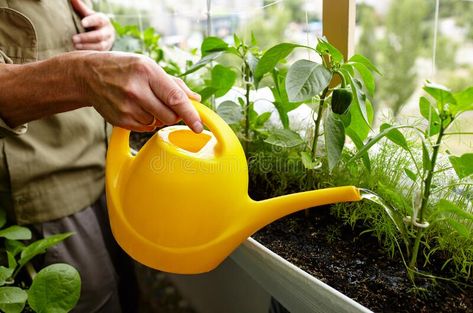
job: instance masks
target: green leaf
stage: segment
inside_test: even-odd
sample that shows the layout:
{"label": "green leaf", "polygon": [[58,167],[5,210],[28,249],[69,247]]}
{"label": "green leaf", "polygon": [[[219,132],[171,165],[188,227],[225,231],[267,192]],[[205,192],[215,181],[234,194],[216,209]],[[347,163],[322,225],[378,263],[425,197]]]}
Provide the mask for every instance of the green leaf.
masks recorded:
{"label": "green leaf", "polygon": [[407,168],[404,168],[404,171],[407,176],[414,182],[417,180],[417,176],[414,172]]}
{"label": "green leaf", "polygon": [[203,41],[201,45],[201,53],[203,57],[215,52],[225,51],[228,47],[228,44],[220,38],[209,36],[211,37],[206,37]]}
{"label": "green leaf", "polygon": [[77,270],[73,267],[67,264],[58,263],[46,267],[39,272],[35,277],[28,292],[28,303],[33,310],[38,313],[65,313],[74,308],[80,296],[81,282],[80,276]]}
{"label": "green leaf", "polygon": [[223,101],[217,108],[217,113],[218,113],[220,117],[222,117],[227,124],[236,124],[240,122],[243,118],[243,116],[241,110],[241,106],[236,103],[232,101]]}
{"label": "green leaf", "polygon": [[276,129],[272,130],[270,134],[264,141],[269,144],[285,148],[289,148],[297,146],[305,143],[298,133],[288,129]]}
{"label": "green leaf", "polygon": [[5,227],[5,225],[7,221],[7,216],[6,211],[5,209],[0,207],[0,230],[4,225]]}
{"label": "green leaf", "polygon": [[253,47],[257,45],[257,41],[253,31],[251,33],[251,38],[250,43],[251,41],[251,46],[253,46]]}
{"label": "green leaf", "polygon": [[469,111],[473,110],[473,87],[470,87],[458,93],[454,94],[454,98],[456,99],[457,105],[456,110],[459,112]]}
{"label": "green leaf", "polygon": [[194,72],[205,66],[213,61],[222,55],[223,52],[212,52],[214,53],[210,53],[202,58],[197,62],[190,67],[187,71],[180,75],[181,76],[185,76]]}
{"label": "green leaf", "polygon": [[1,237],[12,240],[27,240],[31,239],[32,235],[30,230],[28,228],[16,225],[14,225],[2,230],[0,230],[0,237]]}
{"label": "green leaf", "polygon": [[345,78],[349,84],[353,92],[354,97],[353,98],[353,106],[359,113],[363,118],[363,120],[369,128],[371,122],[368,113],[367,103],[368,101],[365,96],[362,89],[358,86],[357,81],[350,72],[349,68],[345,63],[339,71]]}
{"label": "green leaf", "polygon": [[8,251],[6,252],[8,261],[8,267],[11,268],[16,268],[17,264],[17,262],[14,255],[10,252]]}
{"label": "green leaf", "polygon": [[401,194],[391,186],[383,184],[381,181],[378,184],[378,188],[387,199],[390,201],[388,202],[381,198],[375,199],[373,201],[381,205],[393,223],[402,235],[403,238],[408,238],[409,234],[406,228],[406,225],[403,220],[404,216],[396,207],[407,207],[408,205]]}
{"label": "green leaf", "polygon": [[431,219],[435,222],[439,220],[437,216],[442,216],[445,218],[440,220],[446,221],[452,229],[456,231],[460,236],[467,238],[471,238],[472,232],[471,227],[467,227],[463,222],[470,224],[473,222],[473,214],[459,207],[455,204],[445,199],[441,199],[438,204],[437,208],[431,216]]}
{"label": "green leaf", "polygon": [[373,122],[374,114],[373,108],[370,101],[368,99],[365,104],[367,113],[367,117],[369,122],[369,124],[366,123],[362,114],[358,107],[351,105],[349,109],[350,116],[351,120],[348,128],[352,130],[362,141],[366,139],[371,129],[369,125]]}
{"label": "green leaf", "polygon": [[48,237],[34,242],[27,246],[21,253],[21,257],[18,263],[22,266],[29,262],[33,258],[37,255],[45,253],[48,248],[57,244],[69,237],[74,233],[65,233],[53,235]]}
{"label": "green leaf", "polygon": [[289,43],[282,43],[272,47],[265,52],[261,58],[256,68],[254,73],[255,79],[259,80],[267,73],[273,70],[277,64],[280,60],[285,58],[297,47],[305,47],[297,44]]}
{"label": "green leaf", "polygon": [[119,25],[121,24],[117,22],[112,20],[112,23],[115,29],[118,36],[118,37],[129,36],[134,37],[138,39],[141,39],[141,33],[137,25],[123,25],[125,26]]}
{"label": "green leaf", "polygon": [[9,239],[5,240],[5,246],[6,250],[12,254],[14,256],[15,256],[25,248],[25,246],[22,242],[15,240],[7,240]]}
{"label": "green leaf", "polygon": [[218,89],[212,86],[208,86],[198,92],[199,93],[201,97],[201,101],[203,102],[210,98],[212,96],[216,93]]}
{"label": "green leaf", "polygon": [[0,286],[6,285],[5,284],[11,277],[15,269],[13,268],[9,268],[2,266],[0,266]]}
{"label": "green leaf", "polygon": [[450,226],[455,231],[462,237],[463,237],[466,239],[470,239],[471,237],[471,229],[465,225],[454,219],[450,218],[446,218],[445,220]]}
{"label": "green leaf", "polygon": [[240,39],[236,33],[234,33],[233,36],[234,42],[234,46],[237,47],[241,45],[242,43],[241,39]]}
{"label": "green leaf", "polygon": [[302,151],[301,153],[300,151],[301,160],[303,164],[306,169],[311,170],[316,169],[320,167],[321,163],[313,160],[311,153],[310,153],[306,151]]}
{"label": "green leaf", "polygon": [[451,104],[456,104],[456,101],[451,91],[446,87],[442,85],[433,83],[431,82],[426,82],[426,83],[423,88],[428,94],[429,94],[436,100],[443,105],[448,103]]}
{"label": "green leaf", "polygon": [[22,312],[28,297],[27,293],[23,289],[16,287],[0,287],[0,310],[6,313],[18,313]]}
{"label": "green leaf", "polygon": [[260,127],[264,126],[264,124],[268,121],[271,116],[272,113],[270,112],[265,112],[263,113],[257,117],[256,123],[256,127]]}
{"label": "green leaf", "polygon": [[432,166],[429,152],[427,147],[424,141],[422,141],[422,162],[424,171],[428,171],[432,169]]}
{"label": "green leaf", "polygon": [[329,111],[328,112],[325,117],[324,124],[324,128],[325,146],[326,146],[328,162],[329,166],[329,170],[332,171],[338,163],[341,157],[345,141],[345,129],[342,121],[336,117],[336,115]]}
{"label": "green leaf", "polygon": [[258,116],[258,114],[254,109],[254,103],[252,102],[251,101],[248,110],[248,112],[250,124],[250,129],[254,129],[256,128],[256,124]]}
{"label": "green leaf", "polygon": [[369,149],[388,134],[394,129],[398,129],[410,127],[410,126],[403,125],[399,125],[397,126],[393,126],[389,128],[383,130],[370,140],[360,149],[359,150],[356,155],[351,158],[348,162],[348,163],[352,162],[361,157],[368,152]]}
{"label": "green leaf", "polygon": [[345,128],[345,129],[349,128],[349,127],[351,123],[351,113],[349,111],[345,112],[345,113],[338,116],[343,123]]}
{"label": "green leaf", "polygon": [[284,97],[281,93],[278,87],[279,86],[275,86],[270,88],[274,98],[273,104],[278,112],[279,116],[279,117],[284,128],[287,129],[289,128],[289,118],[288,113],[286,107],[287,103],[289,102],[287,98],[287,93],[285,99],[282,97]]}
{"label": "green leaf", "polygon": [[360,75],[368,92],[368,94],[372,97],[374,96],[375,88],[375,80],[372,74],[368,68],[363,64],[361,63],[354,63],[353,65]]}
{"label": "green leaf", "polygon": [[[356,132],[352,129],[350,128],[346,128],[345,131],[346,135],[349,136],[355,145],[358,151],[363,147],[363,142]],[[370,172],[371,168],[371,164],[369,156],[367,153],[366,153],[361,156],[364,165]]]}
{"label": "green leaf", "polygon": [[308,60],[300,60],[296,62],[289,68],[286,79],[286,90],[290,101],[294,102],[311,100],[309,99],[320,94],[329,84],[332,78],[332,73],[322,65]]}
{"label": "green leaf", "polygon": [[439,116],[436,110],[431,104],[427,98],[423,97],[421,97],[419,101],[419,109],[421,114],[425,119],[429,121],[429,128],[428,132],[429,136],[432,136],[438,134],[440,130],[440,125],[441,121]]}
{"label": "green leaf", "polygon": [[255,73],[257,66],[259,62],[259,60],[253,53],[249,52],[247,52],[246,57],[246,62],[247,62],[251,72],[254,73]]}
{"label": "green leaf", "polygon": [[289,102],[289,101],[285,86],[285,79],[286,79],[285,75],[276,70],[273,70],[272,76],[274,84],[270,89],[273,95],[274,99],[273,104],[278,112],[280,120],[283,125],[284,129],[289,129],[289,120],[288,113],[293,110],[300,106],[303,102]]}
{"label": "green leaf", "polygon": [[386,137],[394,143],[396,144],[405,150],[408,151],[409,149],[407,141],[404,136],[398,129],[392,128],[393,126],[387,123],[383,123],[380,127],[380,132],[387,129],[391,128],[391,130],[386,133]]}
{"label": "green leaf", "polygon": [[437,217],[439,215],[449,214],[453,214],[462,219],[473,221],[473,214],[459,207],[455,204],[445,199],[441,199],[438,204],[437,209],[432,215],[433,217]]}
{"label": "green leaf", "polygon": [[212,83],[212,87],[215,88],[215,96],[220,97],[226,94],[233,86],[237,78],[237,74],[229,68],[228,68],[219,64],[212,69],[211,75]]}
{"label": "green leaf", "polygon": [[356,54],[355,54],[348,60],[350,64],[351,62],[355,63],[359,63],[362,64],[367,67],[370,71],[378,73],[380,75],[381,75],[380,71],[375,67],[369,59],[362,55]]}
{"label": "green leaf", "polygon": [[151,47],[156,48],[160,39],[160,35],[155,32],[154,28],[150,27],[143,32],[143,34],[142,38],[146,47]]}
{"label": "green leaf", "polygon": [[329,43],[325,37],[321,37],[319,38],[318,39],[318,43],[316,49],[317,52],[322,56],[326,54],[328,54],[331,56],[333,64],[334,63],[342,63],[344,59],[343,55],[339,50]]}
{"label": "green leaf", "polygon": [[473,174],[473,153],[465,153],[459,157],[455,156],[449,156],[450,163],[451,163],[458,177],[461,179]]}
{"label": "green leaf", "polygon": [[282,124],[285,129],[289,129],[290,128],[289,123],[289,117],[288,112],[287,112],[283,109],[283,105],[281,105],[281,102],[276,101],[273,103],[276,108],[278,112],[279,117]]}

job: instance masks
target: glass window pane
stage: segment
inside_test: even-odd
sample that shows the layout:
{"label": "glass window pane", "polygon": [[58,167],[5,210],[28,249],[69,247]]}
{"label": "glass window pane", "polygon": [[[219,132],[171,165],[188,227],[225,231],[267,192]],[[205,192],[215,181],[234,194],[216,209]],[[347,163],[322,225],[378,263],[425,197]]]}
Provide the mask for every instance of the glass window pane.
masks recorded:
{"label": "glass window pane", "polygon": [[[374,101],[378,117],[389,115],[402,119],[411,116],[419,116],[418,101],[425,80],[431,80],[446,85],[456,91],[472,84],[473,70],[473,0],[440,0],[437,11],[437,1],[413,0],[380,1],[374,0],[357,0],[357,8],[356,51],[370,58],[380,69],[384,75],[377,80],[377,90]],[[465,137],[454,142],[450,140],[449,145],[453,152],[460,152],[469,149],[470,139]],[[464,131],[471,131],[465,123],[461,123]],[[438,19],[435,18],[438,11]]]}

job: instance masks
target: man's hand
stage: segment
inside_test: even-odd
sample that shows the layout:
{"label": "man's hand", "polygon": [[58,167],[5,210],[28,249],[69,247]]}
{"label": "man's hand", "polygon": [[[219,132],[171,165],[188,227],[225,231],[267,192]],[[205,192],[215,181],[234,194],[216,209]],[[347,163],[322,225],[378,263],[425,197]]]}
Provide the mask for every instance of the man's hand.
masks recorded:
{"label": "man's hand", "polygon": [[189,89],[182,80],[170,76],[150,58],[135,54],[111,52],[107,53],[90,53],[82,57],[81,65],[77,67],[80,79],[80,87],[87,103],[94,106],[99,113],[113,125],[136,131],[152,131],[158,126],[176,124],[181,118],[194,132],[201,132],[203,127],[197,112],[190,102],[189,97],[200,101],[200,96]]}
{"label": "man's hand", "polygon": [[190,102],[189,97],[200,101],[199,95],[194,93],[180,80],[168,75],[150,58],[135,54],[111,52],[74,51],[47,60],[20,65],[10,64],[0,64],[0,117],[12,128],[22,124],[54,114],[77,109],[86,106],[92,106],[111,124],[135,131],[153,131],[157,126],[173,124],[181,119],[196,132],[201,132],[203,128],[200,118],[196,110]]}
{"label": "man's hand", "polygon": [[115,39],[115,31],[108,17],[104,14],[95,12],[89,8],[80,0],[71,0],[71,4],[78,15],[82,18],[81,22],[83,27],[87,29],[87,32],[75,35],[72,38],[74,46],[77,50],[87,50],[106,51],[110,50]]}

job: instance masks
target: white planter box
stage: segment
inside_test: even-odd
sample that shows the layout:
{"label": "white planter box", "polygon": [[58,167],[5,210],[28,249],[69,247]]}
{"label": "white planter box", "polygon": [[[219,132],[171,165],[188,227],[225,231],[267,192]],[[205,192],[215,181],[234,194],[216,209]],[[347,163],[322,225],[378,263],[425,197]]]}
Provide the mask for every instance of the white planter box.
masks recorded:
{"label": "white planter box", "polygon": [[350,313],[373,312],[302,270],[271,251],[250,237],[223,263],[215,270],[206,274],[194,275],[169,275],[184,295],[194,306],[199,313],[243,312],[256,313],[267,313],[269,308],[270,296],[274,297],[287,309],[293,313]]}
{"label": "white planter box", "polygon": [[250,238],[232,254],[231,258],[242,268],[269,293],[291,312],[347,313],[370,312],[371,311],[304,271],[284,259],[253,239]]}

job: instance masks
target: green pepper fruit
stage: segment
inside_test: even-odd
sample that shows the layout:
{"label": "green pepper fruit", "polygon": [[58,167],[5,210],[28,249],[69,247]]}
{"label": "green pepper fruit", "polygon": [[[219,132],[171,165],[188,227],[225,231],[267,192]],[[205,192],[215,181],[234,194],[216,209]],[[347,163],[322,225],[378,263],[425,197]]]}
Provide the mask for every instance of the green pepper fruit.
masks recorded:
{"label": "green pepper fruit", "polygon": [[350,89],[344,88],[338,88],[333,91],[332,95],[332,99],[331,103],[332,111],[337,114],[344,114],[348,109],[352,101],[352,94]]}

